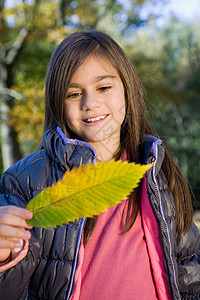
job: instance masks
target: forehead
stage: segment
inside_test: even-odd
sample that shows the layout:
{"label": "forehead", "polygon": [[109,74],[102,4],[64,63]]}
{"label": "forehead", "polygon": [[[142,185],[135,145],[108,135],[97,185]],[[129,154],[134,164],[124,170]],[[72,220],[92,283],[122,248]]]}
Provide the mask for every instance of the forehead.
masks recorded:
{"label": "forehead", "polygon": [[117,70],[113,65],[106,57],[98,56],[93,54],[93,55],[88,56],[78,68],[75,73],[73,77],[72,76],[72,81],[80,77],[87,77],[91,76],[91,77],[95,76],[110,75],[114,75],[115,77],[119,77]]}

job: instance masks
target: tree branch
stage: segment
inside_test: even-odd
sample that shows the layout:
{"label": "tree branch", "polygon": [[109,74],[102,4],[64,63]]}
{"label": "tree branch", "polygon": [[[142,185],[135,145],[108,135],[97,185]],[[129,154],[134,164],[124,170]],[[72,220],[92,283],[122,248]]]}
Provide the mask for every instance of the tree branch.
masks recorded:
{"label": "tree branch", "polygon": [[4,87],[0,87],[0,95],[3,96],[4,100],[6,99],[4,98],[8,98],[8,100],[10,100],[15,99],[20,100],[22,99],[22,95],[15,91],[15,90]]}
{"label": "tree branch", "polygon": [[4,8],[4,5],[5,1],[4,0],[0,0],[0,15]]}
{"label": "tree branch", "polygon": [[29,30],[26,28],[22,28],[18,35],[14,41],[12,47],[11,45],[7,55],[5,59],[5,61],[7,65],[11,65],[14,64],[22,48],[29,33]]}

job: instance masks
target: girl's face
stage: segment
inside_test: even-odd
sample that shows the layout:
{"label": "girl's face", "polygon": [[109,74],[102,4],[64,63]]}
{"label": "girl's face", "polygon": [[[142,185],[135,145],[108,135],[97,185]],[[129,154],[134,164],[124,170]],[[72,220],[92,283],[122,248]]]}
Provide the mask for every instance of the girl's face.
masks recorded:
{"label": "girl's face", "polygon": [[105,59],[99,59],[94,56],[89,56],[77,70],[72,79],[66,96],[65,109],[66,122],[71,131],[77,135],[80,139],[93,145],[96,150],[103,145],[103,147],[113,152],[118,148],[120,141],[120,128],[125,116],[125,107],[124,90],[122,82],[115,68]]}

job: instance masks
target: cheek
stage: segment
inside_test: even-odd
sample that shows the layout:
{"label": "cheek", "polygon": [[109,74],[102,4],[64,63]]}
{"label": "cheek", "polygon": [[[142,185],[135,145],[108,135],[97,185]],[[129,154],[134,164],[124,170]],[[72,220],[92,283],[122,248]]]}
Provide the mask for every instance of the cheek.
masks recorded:
{"label": "cheek", "polygon": [[125,100],[122,94],[121,97],[118,98],[118,101],[116,101],[113,103],[113,107],[115,110],[118,118],[121,124],[122,121],[123,123],[123,121],[125,117],[126,109],[126,105]]}
{"label": "cheek", "polygon": [[70,129],[72,127],[75,119],[75,110],[73,106],[74,105],[70,105],[71,103],[70,104],[68,103],[66,104],[65,105],[65,118],[66,122]]}

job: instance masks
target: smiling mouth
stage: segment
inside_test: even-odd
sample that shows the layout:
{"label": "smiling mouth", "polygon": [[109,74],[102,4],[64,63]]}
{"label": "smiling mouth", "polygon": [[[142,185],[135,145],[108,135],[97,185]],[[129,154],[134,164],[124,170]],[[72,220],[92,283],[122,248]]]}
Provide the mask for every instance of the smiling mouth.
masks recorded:
{"label": "smiling mouth", "polygon": [[84,122],[89,123],[97,122],[98,121],[103,120],[108,116],[106,113],[105,115],[97,116],[99,117],[88,118],[83,120]]}

